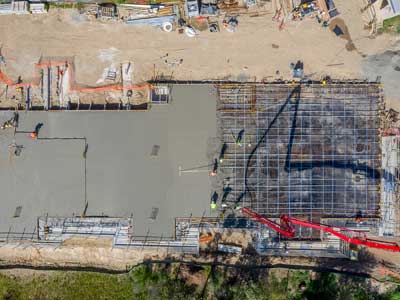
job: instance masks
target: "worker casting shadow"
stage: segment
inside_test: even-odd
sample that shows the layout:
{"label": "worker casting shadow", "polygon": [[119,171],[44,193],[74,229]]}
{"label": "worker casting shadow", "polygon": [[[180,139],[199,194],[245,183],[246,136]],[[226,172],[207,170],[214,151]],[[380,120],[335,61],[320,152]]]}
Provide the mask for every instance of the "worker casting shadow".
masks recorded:
{"label": "worker casting shadow", "polygon": [[38,135],[39,135],[39,131],[40,131],[44,124],[42,123],[38,123],[35,127],[34,132]]}

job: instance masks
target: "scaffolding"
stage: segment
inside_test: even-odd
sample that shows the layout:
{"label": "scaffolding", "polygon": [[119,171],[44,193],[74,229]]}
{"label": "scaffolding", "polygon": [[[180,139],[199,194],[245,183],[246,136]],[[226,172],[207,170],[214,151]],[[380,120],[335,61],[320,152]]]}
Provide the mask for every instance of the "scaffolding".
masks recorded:
{"label": "scaffolding", "polygon": [[383,153],[382,158],[382,162],[383,174],[381,179],[382,193],[382,200],[380,205],[381,209],[381,220],[379,228],[379,235],[384,236],[398,236],[400,233],[399,222],[399,202],[398,200],[399,196],[398,189],[400,153],[399,136],[386,136],[382,137],[382,149]]}
{"label": "scaffolding", "polygon": [[281,240],[276,233],[268,230],[257,232],[255,240],[255,249],[259,255],[266,256],[289,256],[316,257],[339,258],[356,258],[358,254],[354,251],[351,251],[348,243],[332,236],[319,241],[313,240]]}
{"label": "scaffolding", "polygon": [[132,222],[131,218],[94,217],[68,217],[64,218],[60,217],[53,217],[46,216],[38,218],[38,239],[42,241],[61,242],[72,237],[86,236],[87,237],[113,237],[117,239],[122,229],[129,230],[129,235],[131,235]]}
{"label": "scaffolding", "polygon": [[285,214],[317,220],[323,217],[349,218],[361,215],[365,217],[377,217],[379,213],[381,165],[380,128],[380,112],[382,108],[381,88],[376,84],[343,82],[332,84],[221,84],[217,86],[219,98],[217,106],[218,133],[225,152],[220,154],[219,179],[224,182],[224,189],[229,188],[229,193],[222,201],[227,205],[240,205],[248,207],[255,212],[275,217]]}
{"label": "scaffolding", "polygon": [[[177,221],[176,226],[176,231],[174,240],[168,237],[147,235],[143,236],[134,235],[133,218],[103,217],[55,217],[43,216],[38,218],[37,233],[37,241],[41,243],[61,243],[72,238],[79,238],[94,239],[107,238],[112,239],[112,243],[113,247],[123,247],[142,250],[147,249],[152,249],[163,250],[169,253],[199,254],[199,229],[196,223],[192,224],[189,217]],[[18,234],[16,237],[14,233],[9,232],[6,239],[7,242],[12,240],[19,241],[24,235]],[[2,241],[0,232],[0,243]],[[26,233],[24,238],[28,238]]]}

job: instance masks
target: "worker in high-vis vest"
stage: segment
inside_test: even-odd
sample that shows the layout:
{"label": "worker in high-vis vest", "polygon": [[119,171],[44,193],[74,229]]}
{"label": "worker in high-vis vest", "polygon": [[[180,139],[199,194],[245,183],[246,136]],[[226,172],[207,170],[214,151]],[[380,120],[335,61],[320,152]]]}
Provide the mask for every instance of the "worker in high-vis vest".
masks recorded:
{"label": "worker in high-vis vest", "polygon": [[224,143],[222,146],[219,157],[219,162],[221,165],[224,161],[226,151],[228,147],[227,143]]}
{"label": "worker in high-vis vest", "polygon": [[215,210],[217,207],[218,193],[216,192],[214,192],[211,198],[210,205],[211,210]]}
{"label": "worker in high-vis vest", "polygon": [[211,202],[211,205],[210,206],[212,210],[215,210],[217,208],[217,204],[215,202]]}

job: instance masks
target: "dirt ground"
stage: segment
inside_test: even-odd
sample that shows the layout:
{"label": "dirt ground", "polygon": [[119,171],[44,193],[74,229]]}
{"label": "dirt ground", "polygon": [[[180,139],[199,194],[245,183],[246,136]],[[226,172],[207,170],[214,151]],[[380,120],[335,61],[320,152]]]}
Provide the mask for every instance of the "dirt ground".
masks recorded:
{"label": "dirt ground", "polygon": [[[356,50],[346,48],[348,41],[338,37],[328,28],[324,28],[314,20],[288,23],[281,32],[278,28],[278,23],[272,21],[273,12],[259,17],[239,16],[239,29],[234,34],[223,30],[218,33],[202,32],[193,39],[176,31],[169,33],[149,27],[137,27],[125,25],[121,23],[100,23],[88,21],[84,15],[80,15],[76,10],[54,9],[45,15],[0,16],[0,43],[6,62],[5,72],[15,79],[21,76],[24,80],[33,76],[33,65],[42,56],[74,56],[77,81],[86,84],[94,84],[101,78],[104,68],[127,61],[134,62],[134,82],[142,82],[152,78],[155,69],[157,74],[173,75],[177,79],[255,79],[260,80],[264,78],[271,80],[280,77],[291,78],[289,64],[299,59],[304,62],[306,75],[318,79],[326,75],[336,78],[364,78],[362,66],[366,56],[381,53],[400,38],[389,35],[381,35],[374,39],[368,38],[368,31],[363,28],[363,21],[360,13],[361,1],[335,0]],[[183,59],[182,64],[165,64],[167,52],[169,62]]]}
{"label": "dirt ground", "polygon": [[[20,277],[33,275],[36,271],[31,271],[37,268],[39,274],[56,269],[63,270],[74,269],[111,270],[124,272],[133,266],[147,260],[160,261],[176,261],[209,264],[233,266],[243,265],[248,268],[264,266],[276,268],[311,269],[317,271],[331,271],[352,274],[359,274],[363,276],[367,274],[379,282],[385,282],[392,273],[388,274],[382,273],[382,268],[395,270],[392,265],[386,266],[380,262],[373,260],[349,261],[349,260],[297,257],[262,257],[251,255],[242,256],[234,255],[223,255],[207,254],[200,256],[185,256],[169,253],[160,249],[156,251],[138,248],[117,248],[104,244],[94,244],[84,245],[77,243],[60,245],[10,244],[0,247],[0,273]],[[201,282],[204,278],[192,278],[192,280]]]}

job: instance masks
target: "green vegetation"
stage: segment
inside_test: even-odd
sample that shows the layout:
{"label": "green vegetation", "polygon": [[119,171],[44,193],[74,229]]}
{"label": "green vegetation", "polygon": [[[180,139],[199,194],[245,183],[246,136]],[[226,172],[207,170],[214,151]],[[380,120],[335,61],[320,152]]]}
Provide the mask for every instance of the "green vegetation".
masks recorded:
{"label": "green vegetation", "polygon": [[392,18],[384,20],[383,25],[383,30],[386,32],[395,32],[400,33],[400,15],[399,15]]}
{"label": "green vegetation", "polygon": [[79,2],[77,3],[72,3],[54,2],[49,2],[49,6],[50,10],[52,8],[69,9],[81,9],[84,7],[84,3]]}
{"label": "green vegetation", "polygon": [[371,287],[366,279],[342,276],[330,273],[312,274],[308,271],[295,271],[285,270],[280,272],[270,271],[259,271],[229,270],[220,268],[204,267],[201,271],[195,270],[192,275],[202,273],[203,282],[198,282],[197,286],[189,284],[182,279],[179,272],[187,274],[188,270],[179,271],[179,267],[159,267],[141,266],[132,271],[131,276],[133,281],[134,299],[182,299],[255,300],[334,300],[338,299],[349,300],[400,300],[400,289],[393,290],[386,294],[379,294],[375,289]]}
{"label": "green vegetation", "polygon": [[144,265],[133,269],[129,274],[121,275],[112,275],[83,272],[57,272],[46,275],[25,276],[19,279],[0,275],[0,300],[17,300],[28,299],[32,300],[53,299],[66,300],[104,299],[164,300],[214,300],[315,300],[400,300],[400,287],[381,295],[370,285],[370,281],[362,278],[342,276],[330,273],[312,273],[308,271],[280,270],[250,270],[230,269],[219,267],[193,267],[177,264],[167,265]]}
{"label": "green vegetation", "polygon": [[124,4],[130,2],[127,0],[110,0],[106,2],[111,3],[113,3],[118,5],[119,4]]}
{"label": "green vegetation", "polygon": [[151,299],[180,299],[184,300],[195,292],[195,287],[185,283],[182,279],[178,278],[178,269],[168,270],[164,268],[158,268],[157,271],[153,270],[148,266],[143,266],[133,270],[130,275],[132,280],[133,286],[134,299],[142,300]]}
{"label": "green vegetation", "polygon": [[99,273],[73,272],[57,272],[56,274],[48,276],[38,276],[28,279],[13,279],[0,274],[0,300],[20,300],[30,299],[34,300],[51,299],[75,300],[78,299],[83,300],[88,299],[118,299],[123,300],[132,299],[132,291],[130,279],[127,275],[122,276],[98,274]]}

